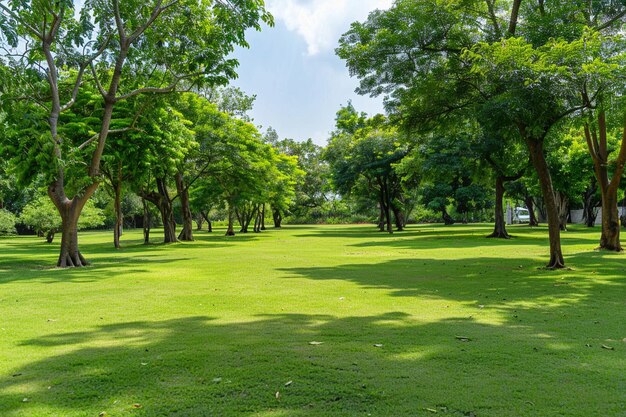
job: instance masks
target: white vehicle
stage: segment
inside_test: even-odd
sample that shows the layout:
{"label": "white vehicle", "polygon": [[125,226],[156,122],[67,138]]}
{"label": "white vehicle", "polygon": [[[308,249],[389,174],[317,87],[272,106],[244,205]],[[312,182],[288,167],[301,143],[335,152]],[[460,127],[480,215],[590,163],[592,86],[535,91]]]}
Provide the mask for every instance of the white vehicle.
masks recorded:
{"label": "white vehicle", "polygon": [[516,207],[514,210],[514,222],[519,223],[529,223],[530,221],[530,217],[528,209],[523,207]]}

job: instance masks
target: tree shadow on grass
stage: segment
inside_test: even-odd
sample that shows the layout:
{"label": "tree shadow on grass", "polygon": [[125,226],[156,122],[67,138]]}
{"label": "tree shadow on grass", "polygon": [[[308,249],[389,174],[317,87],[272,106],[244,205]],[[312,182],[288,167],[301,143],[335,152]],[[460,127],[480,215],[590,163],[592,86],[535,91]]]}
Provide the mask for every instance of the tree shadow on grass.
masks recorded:
{"label": "tree shadow on grass", "polygon": [[311,230],[311,232],[295,235],[301,238],[327,238],[354,239],[360,241],[356,243],[349,243],[348,246],[361,247],[377,247],[381,246],[394,248],[413,249],[434,249],[488,247],[506,247],[512,245],[520,245],[537,247],[546,245],[547,233],[527,228],[524,229],[524,236],[515,237],[511,239],[487,239],[486,236],[492,231],[490,227],[479,225],[463,225],[446,227],[429,225],[419,225],[417,226],[409,226],[405,231],[392,234],[366,229],[362,227],[353,227]]}
{"label": "tree shadow on grass", "polygon": [[[263,316],[247,321],[227,323],[208,317],[190,317],[160,321],[115,323],[80,332],[47,335],[23,341],[19,347],[25,356],[45,352],[45,357],[16,366],[9,375],[0,375],[0,415],[6,417],[29,416],[95,416],[103,411],[112,416],[354,416],[371,415],[430,416],[429,407],[443,415],[509,416],[516,415],[564,416],[619,415],[623,410],[624,349],[613,351],[584,347],[585,342],[598,343],[592,337],[566,330],[548,333],[520,323],[488,324],[463,316],[424,323],[400,311],[373,316],[340,318],[323,315],[288,314]],[[554,314],[567,312],[570,307],[559,307]],[[460,335],[472,340],[462,341]]]}
{"label": "tree shadow on grass", "polygon": [[[429,298],[435,300],[452,300],[474,308],[476,312],[493,310],[510,315],[540,307],[563,305],[577,305],[583,316],[594,317],[599,313],[598,308],[603,302],[608,310],[599,315],[614,314],[615,310],[624,311],[623,301],[626,285],[623,262],[606,262],[598,264],[597,259],[590,256],[576,257],[577,270],[571,271],[547,271],[534,268],[534,261],[530,259],[511,259],[485,258],[455,260],[427,259],[400,259],[377,263],[349,264],[331,267],[286,268],[280,269],[288,279],[337,280],[352,282],[367,290],[379,290],[390,296]],[[559,319],[551,316],[541,319]]]}

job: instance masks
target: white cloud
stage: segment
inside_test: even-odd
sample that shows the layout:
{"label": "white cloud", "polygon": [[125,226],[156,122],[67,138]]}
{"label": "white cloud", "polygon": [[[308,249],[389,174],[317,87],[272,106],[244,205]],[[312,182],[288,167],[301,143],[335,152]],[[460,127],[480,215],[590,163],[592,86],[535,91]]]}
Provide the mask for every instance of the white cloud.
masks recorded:
{"label": "white cloud", "polygon": [[377,8],[384,9],[391,7],[393,0],[268,0],[266,4],[276,20],[284,23],[288,30],[295,32],[304,39],[307,45],[307,53],[311,55],[331,51],[337,45],[337,41],[340,35],[348,30],[351,22],[364,20],[369,12]]}

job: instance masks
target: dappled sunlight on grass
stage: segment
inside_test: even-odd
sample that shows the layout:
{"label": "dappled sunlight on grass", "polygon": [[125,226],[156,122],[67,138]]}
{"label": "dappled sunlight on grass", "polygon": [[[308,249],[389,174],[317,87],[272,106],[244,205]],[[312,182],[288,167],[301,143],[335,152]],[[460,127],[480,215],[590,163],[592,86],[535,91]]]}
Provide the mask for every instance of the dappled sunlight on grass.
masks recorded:
{"label": "dappled sunlight on grass", "polygon": [[56,249],[33,238],[0,241],[0,253],[13,254],[0,263],[0,349],[9,360],[0,362],[0,415],[10,417],[94,416],[105,410],[110,416],[295,416],[430,415],[433,408],[441,415],[495,417],[518,415],[564,416],[619,415],[623,410],[626,371],[625,280],[623,256],[592,251],[598,235],[593,231],[575,228],[564,237],[564,248],[571,270],[549,271],[539,269],[545,261],[545,228],[512,227],[515,239],[504,241],[483,238],[491,229],[487,226],[460,225],[449,228],[417,225],[390,237],[368,226],[299,227],[229,238],[200,232],[193,243],[142,246],[139,232],[126,232],[121,252],[112,248],[109,233],[99,232],[82,235],[83,250],[94,266],[72,270],[47,269],[56,259]]}

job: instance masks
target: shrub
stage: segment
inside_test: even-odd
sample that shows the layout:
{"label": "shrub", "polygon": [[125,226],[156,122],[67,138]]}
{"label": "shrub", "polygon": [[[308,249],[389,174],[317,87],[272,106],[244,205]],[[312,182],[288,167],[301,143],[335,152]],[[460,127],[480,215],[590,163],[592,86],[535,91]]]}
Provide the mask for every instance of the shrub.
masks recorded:
{"label": "shrub", "polygon": [[17,220],[16,216],[12,213],[4,209],[0,209],[0,235],[7,235],[16,234],[15,223],[16,225]]}

